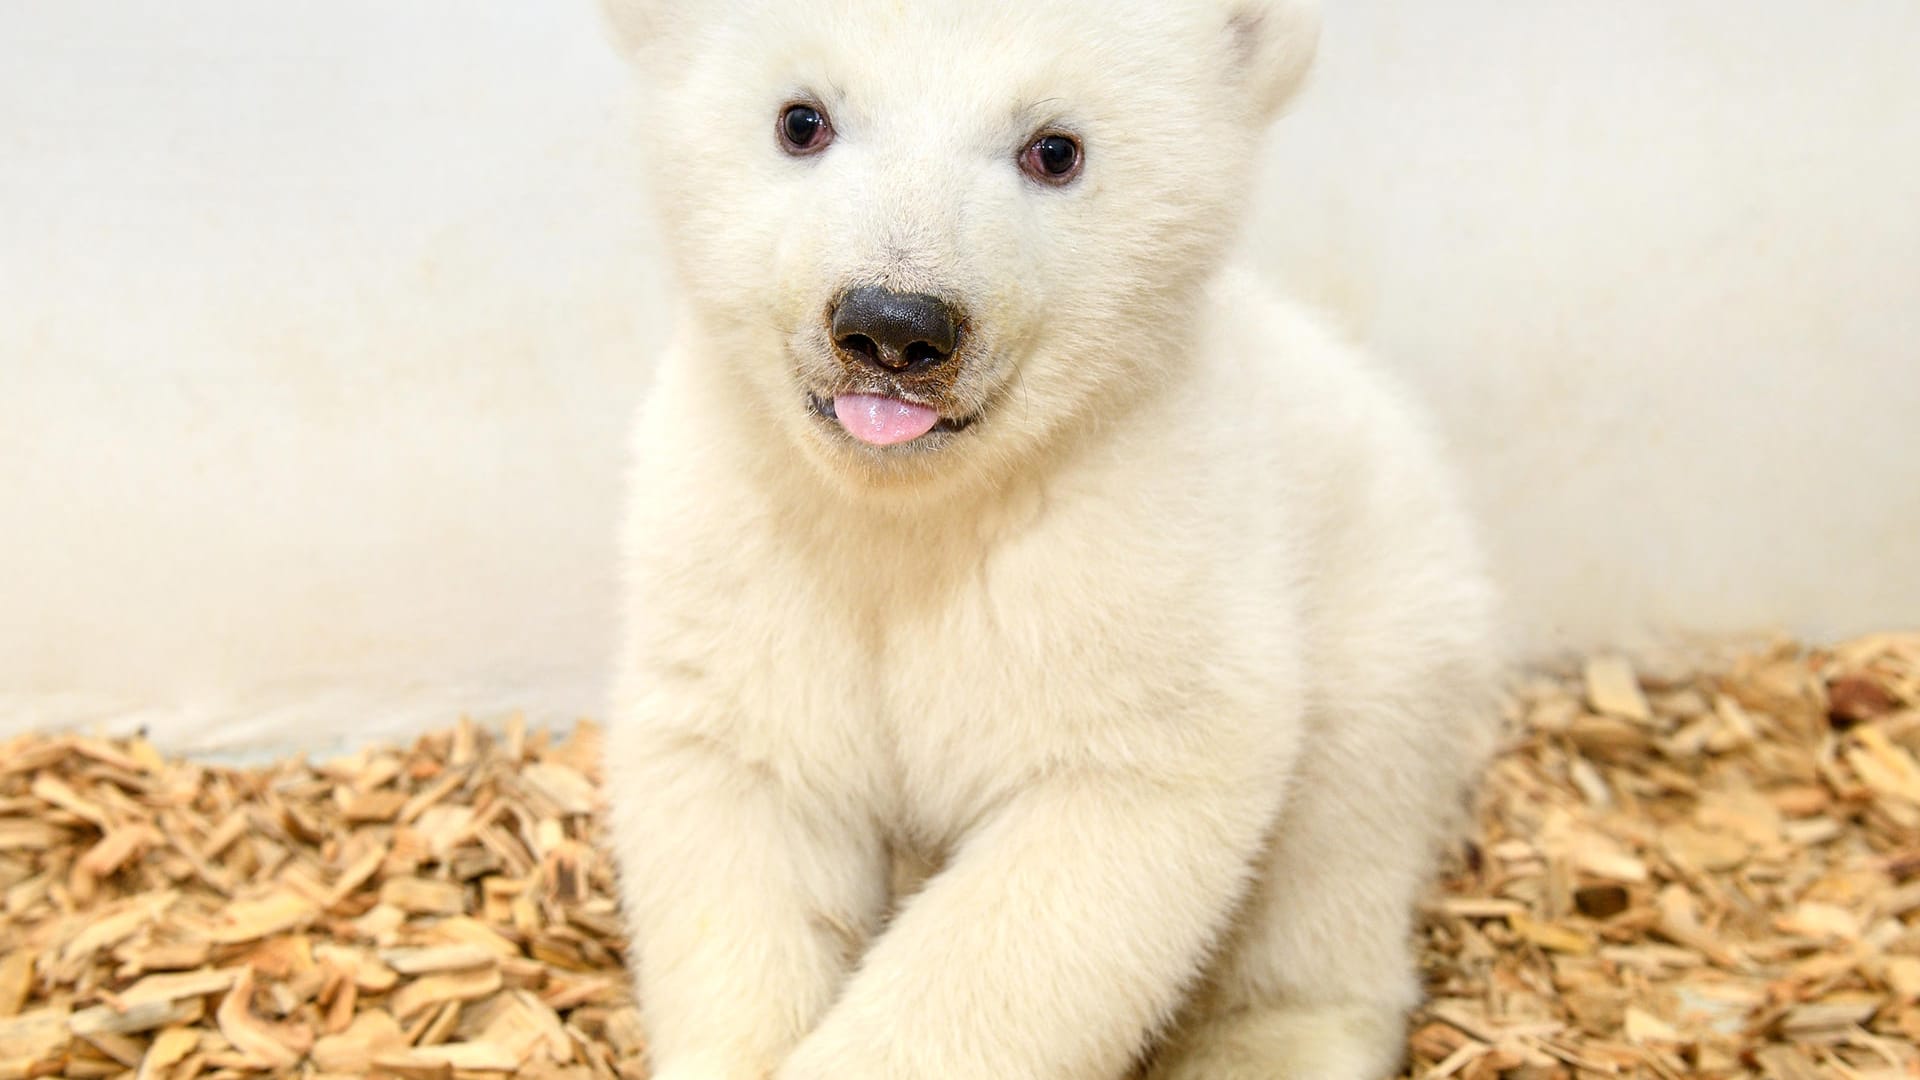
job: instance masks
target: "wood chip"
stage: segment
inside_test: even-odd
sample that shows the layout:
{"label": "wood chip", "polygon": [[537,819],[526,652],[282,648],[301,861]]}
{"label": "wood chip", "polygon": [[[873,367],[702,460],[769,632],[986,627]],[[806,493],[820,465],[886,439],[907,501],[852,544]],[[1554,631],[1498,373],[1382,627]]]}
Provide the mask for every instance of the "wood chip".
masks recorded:
{"label": "wood chip", "polygon": [[262,897],[236,902],[220,910],[216,923],[206,935],[217,944],[237,944],[256,941],[303,926],[318,915],[318,905],[311,899],[289,888],[281,887]]}
{"label": "wood chip", "polygon": [[47,1008],[39,1009],[0,1021],[0,1062],[23,1063],[27,1066],[55,1060],[55,1055],[70,1042],[69,1014],[65,1009]]}
{"label": "wood chip", "polygon": [[554,803],[561,812],[567,814],[585,814],[593,812],[597,805],[597,795],[593,783],[576,770],[562,764],[538,761],[523,768],[523,779],[535,790]]}
{"label": "wood chip", "polygon": [[153,1002],[172,1002],[187,998],[200,997],[228,991],[241,974],[241,968],[224,969],[150,975],[116,995],[119,1005],[126,1007]]}
{"label": "wood chip", "polygon": [[365,1075],[371,1072],[376,1059],[406,1047],[404,1031],[390,1013],[376,1009],[360,1013],[345,1031],[318,1039],[311,1053],[312,1063],[325,1072],[352,1075]]}
{"label": "wood chip", "polygon": [[127,1034],[151,1031],[168,1025],[191,1022],[201,1017],[205,1011],[197,1000],[159,1000],[140,1003],[124,1009],[103,1005],[73,1013],[68,1022],[72,1033],[79,1036],[103,1034]]}
{"label": "wood chip", "polygon": [[1781,1019],[1780,1026],[1783,1033],[1790,1038],[1800,1040],[1834,1029],[1848,1028],[1867,1022],[1878,1010],[1882,1001],[1875,998],[1854,997],[1802,1004],[1790,1009]]}
{"label": "wood chip", "polygon": [[22,948],[17,948],[4,956],[0,956],[0,1018],[18,1016],[23,1010],[33,987],[34,975],[35,952]]}
{"label": "wood chip", "polygon": [[158,1080],[162,1077],[170,1076],[172,1068],[185,1060],[200,1046],[201,1037],[194,1029],[183,1027],[173,1027],[161,1032],[155,1037],[140,1061],[136,1080]]}
{"label": "wood chip", "polygon": [[418,915],[455,915],[463,913],[466,907],[466,890],[459,884],[454,882],[407,877],[388,880],[380,890],[380,901],[408,913]]}
{"label": "wood chip", "polygon": [[1653,714],[1632,667],[1626,659],[1618,656],[1599,656],[1588,660],[1585,667],[1584,678],[1587,701],[1596,712],[1642,723],[1651,721]]}
{"label": "wood chip", "polygon": [[1769,1046],[1756,1052],[1755,1058],[1768,1080],[1828,1080],[1827,1074],[1813,1067],[1812,1063],[1799,1048],[1786,1046]]}
{"label": "wood chip", "polygon": [[392,994],[390,1007],[395,1015],[404,1022],[425,1009],[456,1001],[463,1002],[485,997],[499,990],[503,980],[498,969],[490,965],[479,969],[451,972],[423,977],[407,984]]}
{"label": "wood chip", "polygon": [[482,945],[472,944],[457,944],[422,948],[386,950],[380,954],[382,961],[400,975],[415,976],[491,966],[501,958],[496,953]]}
{"label": "wood chip", "polygon": [[65,830],[47,822],[12,818],[0,818],[0,851],[18,850],[31,852],[61,846],[71,835]]}
{"label": "wood chip", "polygon": [[240,1052],[266,1068],[284,1070],[298,1064],[303,1055],[252,1012],[251,1000],[254,987],[254,981],[251,969],[245,969],[223,1000],[216,1014],[220,1032]]}
{"label": "wood chip", "polygon": [[1727,832],[1705,829],[1684,822],[1662,831],[1661,843],[1663,852],[1678,865],[1694,872],[1718,872],[1732,869],[1744,862],[1749,853],[1749,846],[1740,836]]}
{"label": "wood chip", "polygon": [[366,950],[348,946],[324,944],[315,949],[315,960],[340,972],[359,989],[375,993],[381,993],[391,989],[398,981],[398,974]]}
{"label": "wood chip", "polygon": [[419,1068],[451,1067],[456,1070],[484,1071],[505,1073],[515,1071],[521,1063],[510,1051],[487,1043],[473,1042],[413,1048],[375,1058],[375,1067],[406,1073]]}
{"label": "wood chip", "polygon": [[1579,955],[1591,953],[1594,949],[1594,942],[1586,933],[1568,926],[1541,922],[1523,914],[1514,916],[1510,921],[1514,933],[1524,940],[1551,951]]}

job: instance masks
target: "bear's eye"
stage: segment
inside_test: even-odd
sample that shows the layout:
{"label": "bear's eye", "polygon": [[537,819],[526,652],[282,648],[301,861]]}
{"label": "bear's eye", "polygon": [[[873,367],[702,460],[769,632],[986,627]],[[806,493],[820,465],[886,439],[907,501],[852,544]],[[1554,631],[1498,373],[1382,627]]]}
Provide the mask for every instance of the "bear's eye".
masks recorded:
{"label": "bear's eye", "polygon": [[799,103],[788,105],[779,118],[778,129],[783,149],[794,156],[804,156],[819,152],[827,146],[832,137],[831,125],[823,112],[811,105]]}
{"label": "bear's eye", "polygon": [[1081,170],[1083,162],[1083,151],[1078,141],[1064,134],[1050,133],[1038,137],[1025,148],[1020,159],[1022,170],[1035,179],[1052,185],[1063,185],[1075,179]]}

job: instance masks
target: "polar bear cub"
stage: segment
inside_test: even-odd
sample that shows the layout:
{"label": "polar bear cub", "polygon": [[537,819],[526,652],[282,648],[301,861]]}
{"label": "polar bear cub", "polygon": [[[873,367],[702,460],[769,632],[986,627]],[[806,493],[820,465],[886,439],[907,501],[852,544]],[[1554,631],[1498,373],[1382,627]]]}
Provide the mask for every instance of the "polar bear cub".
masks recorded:
{"label": "polar bear cub", "polygon": [[1253,282],[1231,260],[1261,133],[1304,76],[1317,34],[1306,0],[608,0],[619,36],[644,76],[644,141],[681,294],[677,330],[639,419],[625,567],[629,592],[608,746],[612,832],[653,1065],[660,1080],[1064,1080],[1383,1077],[1400,1059],[1405,1014],[1420,993],[1408,944],[1413,905],[1492,736],[1490,600],[1453,484],[1406,395],[1352,350]]}

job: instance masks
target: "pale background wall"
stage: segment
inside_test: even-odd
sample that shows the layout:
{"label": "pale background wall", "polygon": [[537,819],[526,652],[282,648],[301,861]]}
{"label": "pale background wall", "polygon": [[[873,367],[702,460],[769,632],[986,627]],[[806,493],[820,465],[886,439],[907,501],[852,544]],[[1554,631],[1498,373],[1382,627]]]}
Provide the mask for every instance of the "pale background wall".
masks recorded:
{"label": "pale background wall", "polygon": [[[178,0],[174,3],[0,0],[0,732],[38,724],[147,721],[175,747],[329,742],[511,708],[550,718],[595,711],[612,622],[611,560],[625,419],[644,384],[644,348],[661,334],[660,274],[633,191],[625,78],[603,44],[589,0]],[[1273,272],[1330,309],[1416,379],[1437,405],[1467,467],[1528,645],[1541,652],[1670,632],[1736,633],[1774,624],[1817,637],[1920,621],[1920,116],[1920,6],[1905,0],[1683,2],[1332,0],[1319,77],[1276,143],[1252,248]]]}

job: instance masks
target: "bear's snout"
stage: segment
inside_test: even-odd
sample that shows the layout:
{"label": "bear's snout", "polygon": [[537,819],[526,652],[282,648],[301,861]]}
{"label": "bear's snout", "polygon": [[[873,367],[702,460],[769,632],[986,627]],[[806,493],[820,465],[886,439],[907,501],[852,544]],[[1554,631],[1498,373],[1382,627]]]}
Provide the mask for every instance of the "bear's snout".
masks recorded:
{"label": "bear's snout", "polygon": [[956,349],[960,329],[950,305],[936,297],[918,293],[900,293],[878,286],[861,286],[843,295],[830,315],[831,337],[842,362],[854,366],[867,366],[889,376],[921,372],[947,361]]}

